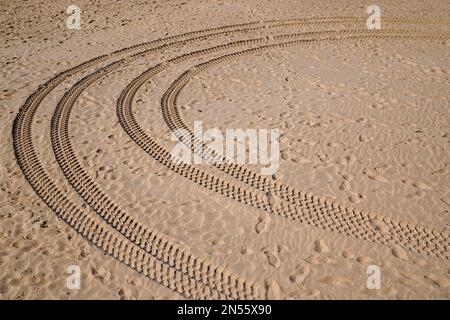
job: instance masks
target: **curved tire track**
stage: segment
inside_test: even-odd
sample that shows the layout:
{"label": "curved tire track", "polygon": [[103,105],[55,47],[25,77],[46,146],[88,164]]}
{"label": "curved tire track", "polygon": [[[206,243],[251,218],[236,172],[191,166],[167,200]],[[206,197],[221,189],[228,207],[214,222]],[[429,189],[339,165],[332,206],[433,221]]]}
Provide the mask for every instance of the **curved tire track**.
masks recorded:
{"label": "curved tire track", "polygon": [[[235,33],[245,33],[262,29],[365,22],[365,18],[344,17],[262,21],[196,31],[129,47],[95,58],[75,67],[60,73],[39,87],[25,102],[15,118],[12,132],[14,149],[18,163],[33,189],[57,215],[90,242],[108,254],[148,277],[187,297],[193,298],[248,299],[265,297],[265,292],[260,286],[229,272],[205,259],[194,256],[186,247],[134,220],[132,216],[116,205],[101,189],[82,167],[70,141],[69,122],[71,108],[82,91],[107,74],[136,60],[147,56],[152,53]],[[260,191],[270,190],[285,200],[281,208],[273,208],[267,200],[251,190],[241,188],[217,178],[197,168],[174,163],[167,152],[142,130],[133,117],[131,110],[132,98],[149,73],[132,82],[120,96],[117,109],[120,121],[133,140],[157,160],[166,166],[201,185],[253,206],[311,224],[323,227],[331,220],[322,221],[323,217],[335,204],[325,206],[316,198],[307,196],[287,186],[267,184],[265,180],[244,169],[228,167],[220,168]],[[81,197],[88,203],[92,210],[82,208],[66,195],[44,168],[33,144],[32,129],[34,115],[45,97],[59,85],[74,75],[111,59],[128,54],[132,55],[113,62],[78,81],[61,99],[52,118],[51,138],[56,157],[66,177]],[[153,69],[153,75],[171,65],[192,57],[217,51],[248,45],[264,44],[265,38],[240,41],[188,54],[166,64],[162,64]],[[346,209],[333,210],[330,216],[339,217],[328,228],[340,230],[339,222],[351,215],[366,218],[353,211],[349,214]],[[312,32],[304,34],[277,36],[275,40],[291,40],[278,46],[301,44],[304,37],[313,36]],[[184,125],[174,105],[167,104],[168,118],[178,126]],[[222,61],[216,60],[201,65],[189,71],[190,78],[198,72]],[[173,100],[182,88],[181,81],[165,95],[168,102]],[[241,55],[262,51],[260,47],[248,52],[223,56],[222,60],[227,61]],[[392,22],[415,23],[410,20],[392,19]],[[412,240],[418,238],[412,233]],[[399,228],[395,223],[392,228]],[[430,255],[437,255],[434,250]],[[432,24],[436,22],[423,21]]]}

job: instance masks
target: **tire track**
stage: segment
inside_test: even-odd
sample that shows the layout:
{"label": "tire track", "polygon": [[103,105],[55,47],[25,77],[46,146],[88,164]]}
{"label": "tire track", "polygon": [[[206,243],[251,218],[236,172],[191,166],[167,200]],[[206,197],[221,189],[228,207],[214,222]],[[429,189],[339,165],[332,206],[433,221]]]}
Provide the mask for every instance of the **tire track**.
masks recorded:
{"label": "tire track", "polygon": [[[122,66],[126,65],[137,59],[158,51],[185,45],[190,43],[236,32],[248,32],[248,29],[229,30],[171,43],[137,53],[131,56],[114,62],[85,77],[79,81],[67,91],[59,102],[52,118],[51,127],[51,136],[52,144],[56,158],[62,170],[69,182],[79,194],[99,216],[120,233],[142,249],[155,256],[163,259],[164,264],[168,262],[169,257],[175,253],[181,255],[179,247],[163,237],[150,231],[143,225],[135,221],[131,216],[116,205],[101,189],[82,167],[81,162],[77,156],[70,141],[68,125],[72,107],[81,92],[101,78]],[[211,263],[202,260],[195,265],[200,265],[200,270],[195,275],[203,278],[203,282],[217,290],[223,290],[234,298],[242,296],[246,298],[254,296],[258,298],[260,289],[244,280],[223,271],[218,271],[217,267],[212,267]],[[252,43],[256,41],[252,39],[245,42],[241,41],[220,46],[216,50],[228,48],[246,43]],[[158,248],[163,241],[163,254],[159,253]],[[181,272],[183,265],[171,265]],[[218,281],[218,273],[221,279],[227,279],[230,283]],[[244,293],[241,288],[250,288]],[[266,41],[264,37],[258,41]]]}
{"label": "tire track", "polygon": [[[449,235],[444,231],[435,230],[418,225],[410,224],[397,220],[349,208],[327,201],[281,183],[274,182],[269,178],[251,170],[246,171],[244,167],[228,162],[224,159],[220,159],[220,164],[213,160],[213,165],[234,177],[262,191],[269,193],[300,207],[301,211],[294,210],[296,219],[301,220],[301,216],[305,216],[304,209],[316,212],[316,219],[306,223],[329,230],[334,228],[336,224],[342,226],[340,229],[334,230],[347,235],[386,245],[394,244],[402,246],[416,252],[439,257],[449,258]],[[178,129],[188,130],[193,137],[193,131],[183,121],[176,106],[176,98],[182,89],[192,77],[220,63],[254,53],[261,52],[260,48],[248,50],[214,59],[196,66],[185,73],[174,82],[164,95],[161,103],[165,120],[172,131]],[[206,159],[214,159],[213,152],[199,141],[194,141],[190,148]],[[292,208],[283,209],[278,207],[272,208],[275,213],[285,216],[290,216]],[[367,34],[369,38],[379,38],[383,39],[389,37],[385,35],[372,35],[369,30]],[[394,35],[393,38],[416,37],[407,35],[404,31],[400,31],[401,36]],[[272,46],[265,46],[263,50],[282,47],[285,45],[274,45]],[[448,37],[432,37],[428,39],[448,39]],[[191,143],[180,137],[187,145]],[[335,39],[339,41],[345,39],[340,37]],[[321,39],[313,42],[328,41]],[[358,38],[350,35],[349,39]]]}
{"label": "tire track", "polygon": [[[214,266],[202,259],[197,258],[180,246],[170,241],[166,236],[162,236],[148,230],[137,229],[137,234],[144,235],[149,239],[147,251],[151,251],[152,254],[127,243],[127,238],[121,237],[87,214],[86,210],[74,204],[61,190],[50,177],[40,162],[33,144],[31,132],[34,114],[42,101],[49,93],[70,76],[78,72],[86,70],[97,63],[103,62],[112,57],[135,50],[164,43],[168,40],[175,40],[194,35],[200,35],[208,34],[209,30],[202,30],[151,42],[119,50],[111,54],[95,58],[57,75],[41,86],[29,97],[19,111],[14,121],[12,132],[14,149],[18,163],[36,193],[55,211],[58,216],[91,242],[120,261],[125,263],[138,271],[187,297],[198,298],[238,298],[242,299],[259,298],[263,296],[259,287]],[[111,70],[125,62],[132,62],[131,58],[126,58],[119,62],[114,62],[108,66]],[[223,33],[236,28],[235,26],[230,26],[211,29]],[[114,221],[118,225],[122,223],[123,215]],[[135,60],[143,52],[132,56]],[[257,24],[252,23],[237,26],[248,26]],[[213,289],[206,285],[212,285],[220,290]],[[95,189],[94,195],[98,194],[101,190]]]}
{"label": "tire track", "polygon": [[[70,141],[68,124],[71,110],[76,100],[85,89],[101,78],[122,66],[126,65],[135,60],[146,56],[157,51],[184,45],[188,43],[215,37],[221,34],[226,35],[232,32],[244,32],[250,29],[242,29],[210,34],[164,45],[143,51],[126,58],[116,61],[83,78],[68,90],[59,102],[51,121],[51,134],[52,146],[57,160],[62,170],[69,182],[79,194],[90,206],[107,223],[132,242],[147,252],[162,259],[164,263],[168,263],[171,255],[176,254],[180,255],[185,254],[179,248],[162,236],[150,231],[143,225],[135,221],[131,216],[116,205],[113,200],[108,197],[82,167],[81,162],[76,154]],[[245,299],[252,296],[259,297],[259,289],[244,280],[222,271],[218,271],[217,267],[212,267],[211,263],[201,261],[197,264],[201,266],[199,273],[207,284],[218,290],[218,287],[224,289],[226,293],[231,293],[232,297],[238,297],[242,294]],[[245,42],[240,41],[218,47],[217,50],[254,42],[253,38]],[[217,276],[210,276],[220,274],[221,279],[233,279],[231,283],[217,281]],[[158,247],[163,242],[163,254],[158,253]],[[171,265],[181,272],[183,265]],[[237,292],[242,288],[251,288],[246,292]],[[265,41],[264,37],[258,41]]]}
{"label": "tire track", "polygon": [[[445,231],[440,231],[357,210],[333,203],[295,189],[283,184],[274,182],[269,178],[261,175],[250,169],[227,162],[225,158],[211,163],[217,168],[261,191],[272,194],[290,203],[273,208],[270,204],[270,198],[265,201],[257,200],[258,196],[250,191],[218,181],[217,191],[232,198],[271,212],[329,230],[335,231],[358,238],[386,245],[400,245],[417,252],[433,256],[448,258],[448,236]],[[182,129],[188,131],[193,137],[193,131],[182,120],[175,103],[177,95],[189,80],[198,73],[223,62],[245,55],[262,51],[258,48],[214,59],[191,68],[175,81],[162,98],[162,109],[165,120],[171,130]],[[120,97],[118,103],[118,110],[119,120],[124,128],[135,142],[147,151],[158,147],[145,133],[134,118],[130,110],[132,99],[138,89],[142,85],[152,76],[160,70],[158,66],[146,71],[133,81],[122,93],[129,98]],[[206,159],[214,159],[213,153],[199,141],[192,142],[186,137],[179,136],[180,140]],[[210,189],[215,189],[210,183],[213,179],[203,172],[191,173],[175,170],[182,175],[192,179],[199,175],[205,180],[197,182]],[[167,165],[168,152],[156,154],[150,150],[150,155],[165,159],[163,163]],[[418,35],[408,35],[406,31],[401,31],[393,37],[415,37]],[[371,30],[365,37],[378,38],[386,38],[386,34],[374,36]],[[172,59],[169,63],[174,63],[184,59],[186,55],[179,58]],[[280,45],[265,46],[264,49],[272,49]],[[441,35],[430,39],[447,39]],[[311,41],[329,41],[325,39]],[[426,33],[421,35],[426,38]],[[341,37],[334,40],[342,40]]]}
{"label": "tire track", "polygon": [[[279,21],[267,22],[255,22],[196,31],[140,44],[97,57],[58,74],[42,85],[25,101],[14,121],[12,132],[13,146],[18,163],[31,186],[47,205],[63,220],[89,241],[115,258],[149,277],[187,297],[198,298],[217,298],[248,299],[265,297],[261,287],[213,265],[209,262],[194,256],[185,248],[171,241],[167,236],[156,233],[135,222],[130,216],[117,208],[113,202],[103,197],[101,189],[96,185],[90,185],[88,189],[83,189],[80,194],[104,221],[99,220],[87,211],[70,200],[47,173],[38,156],[32,140],[32,126],[34,114],[47,95],[60,84],[77,73],[87,70],[97,64],[105,62],[109,59],[144,49],[145,50],[112,63],[83,79],[89,85],[95,81],[97,76],[103,76],[112,71],[156,51],[168,49],[233,33],[244,33],[254,30],[266,28],[277,28],[283,25],[300,25],[306,21],[311,25],[325,23],[325,19],[319,18],[298,19],[284,23]],[[61,169],[67,173],[66,177],[78,181],[79,176],[63,164]],[[80,93],[80,87],[76,87],[63,97],[61,104],[65,104],[73,93]],[[59,150],[57,145],[58,137],[52,136],[55,150]],[[351,18],[331,18],[337,23]],[[55,116],[52,121],[52,128],[55,128],[57,121]],[[72,164],[77,158],[71,158],[68,163]],[[87,192],[92,192],[92,197],[87,197]],[[62,155],[56,154],[57,158],[63,159]],[[84,174],[80,177],[85,178]]]}
{"label": "tire track", "polygon": [[[113,257],[150,278],[187,297],[197,299],[260,299],[266,295],[260,286],[229,272],[205,259],[194,256],[187,248],[165,235],[149,229],[120,208],[106,195],[82,167],[70,141],[68,126],[71,108],[82,91],[107,74],[136,60],[158,52],[236,33],[246,33],[263,29],[270,29],[365,22],[365,18],[346,17],[320,18],[263,21],[214,28],[191,32],[132,46],[95,58],[58,74],[39,87],[24,103],[15,118],[12,131],[13,145],[17,161],[29,183],[46,204],[64,221],[91,243]],[[319,210],[312,197],[307,201],[313,201],[310,209],[307,202],[301,202],[295,192],[286,186],[269,187],[279,194],[287,194],[283,208],[287,206],[289,210],[280,210],[271,206],[267,199],[252,191],[235,186],[196,168],[174,163],[170,158],[170,154],[144,133],[133,117],[131,111],[131,103],[133,94],[122,92],[117,109],[121,122],[130,136],[134,133],[135,141],[158,161],[186,177],[206,187],[253,206],[314,225],[315,216],[310,212]],[[129,56],[108,64],[80,80],[66,92],[58,104],[51,122],[51,138],[56,157],[65,175],[73,187],[92,209],[84,209],[70,199],[50,176],[42,164],[33,143],[32,126],[35,113],[42,102],[56,87],[76,74],[118,57],[129,54]],[[264,44],[268,38],[260,38],[241,41],[207,49],[201,53],[189,54],[189,58],[217,51],[248,45]],[[308,35],[278,35],[277,40],[292,40],[279,46],[302,44],[300,38]],[[262,192],[267,190],[266,182],[252,175],[248,182],[252,187],[264,185]],[[229,171],[243,181],[249,177],[247,171],[237,168]],[[184,61],[186,56],[159,66],[151,72],[160,72],[172,64]],[[221,62],[217,60],[207,65],[201,65],[192,71],[198,71]],[[177,112],[171,112],[170,117],[178,126]],[[220,57],[225,61],[236,58],[239,54]],[[130,84],[143,84],[145,76]],[[255,48],[245,54],[257,52],[262,49]],[[171,99],[177,95],[174,90],[170,95]],[[412,20],[399,22],[415,24]],[[341,218],[342,210],[335,214]]]}

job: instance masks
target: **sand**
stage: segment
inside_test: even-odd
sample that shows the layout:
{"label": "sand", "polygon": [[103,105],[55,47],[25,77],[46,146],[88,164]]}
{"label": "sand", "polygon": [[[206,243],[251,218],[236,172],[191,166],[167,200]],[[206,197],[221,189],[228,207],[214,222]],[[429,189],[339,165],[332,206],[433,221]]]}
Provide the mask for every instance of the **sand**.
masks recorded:
{"label": "sand", "polygon": [[[383,29],[373,32],[366,29],[367,3],[315,1],[314,5],[301,1],[122,1],[118,3],[78,1],[82,17],[81,30],[68,30],[65,24],[67,1],[30,1],[1,1],[1,67],[0,266],[0,299],[435,299],[450,299],[449,236],[450,232],[449,143],[450,26],[446,22],[450,13],[447,1],[395,3],[380,1]],[[280,168],[273,176],[260,176],[261,165],[176,165],[170,158],[170,151],[177,142],[170,139],[170,129],[193,127],[194,121],[202,121],[205,128],[278,128],[280,132]],[[67,287],[68,266],[78,266],[81,273],[80,289]],[[368,288],[368,267],[377,266],[381,273],[380,289]]]}

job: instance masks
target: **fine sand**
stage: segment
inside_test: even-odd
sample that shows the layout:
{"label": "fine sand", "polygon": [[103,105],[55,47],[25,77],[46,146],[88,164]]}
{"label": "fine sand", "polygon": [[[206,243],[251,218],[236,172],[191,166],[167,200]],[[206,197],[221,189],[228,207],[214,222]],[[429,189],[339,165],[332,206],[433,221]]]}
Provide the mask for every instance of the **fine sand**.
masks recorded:
{"label": "fine sand", "polygon": [[[366,29],[367,8],[372,2],[342,1],[230,1],[97,1],[77,0],[81,11],[81,30],[68,30],[66,9],[72,2],[31,0],[26,2],[0,0],[1,34],[0,139],[0,299],[8,299],[364,299],[450,299],[450,168],[449,164],[450,8],[447,1],[376,1],[381,10],[381,31]],[[193,127],[194,121],[202,121],[204,128],[280,129],[280,168],[273,176],[260,176],[261,165],[182,165],[174,163],[169,155],[176,142],[171,140],[170,129]],[[68,266],[79,266],[82,286],[77,290],[67,286]],[[368,266],[380,267],[380,289],[368,289]]]}

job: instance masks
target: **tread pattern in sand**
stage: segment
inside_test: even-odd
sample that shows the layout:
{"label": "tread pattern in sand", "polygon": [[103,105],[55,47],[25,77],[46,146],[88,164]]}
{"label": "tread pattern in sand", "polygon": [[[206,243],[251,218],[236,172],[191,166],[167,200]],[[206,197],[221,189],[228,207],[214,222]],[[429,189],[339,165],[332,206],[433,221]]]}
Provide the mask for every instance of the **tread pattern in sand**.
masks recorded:
{"label": "tread pattern in sand", "polygon": [[[89,241],[107,253],[141,273],[187,297],[242,299],[260,298],[266,296],[261,286],[229,272],[205,259],[193,255],[188,248],[140,223],[118,206],[114,202],[86,172],[71,143],[69,127],[71,109],[81,93],[96,81],[113,71],[159,50],[166,50],[201,41],[234,33],[269,28],[287,28],[341,23],[362,25],[362,18],[337,17],[279,21],[257,22],[197,31],[123,49],[91,60],[57,75],[41,86],[25,101],[14,122],[13,129],[13,143],[17,160],[26,178],[37,193],[56,214]],[[246,168],[227,163],[217,167],[248,185],[246,189],[225,181],[197,167],[173,162],[169,152],[148,136],[133,116],[132,107],[133,98],[139,88],[154,75],[174,64],[215,52],[247,45],[258,46],[242,51],[225,55],[192,68],[175,81],[162,98],[163,117],[171,129],[181,128],[190,129],[183,121],[176,106],[176,96],[188,81],[198,73],[216,65],[242,56],[294,45],[305,45],[312,42],[370,38],[400,38],[448,39],[448,35],[414,31],[392,30],[374,33],[363,30],[321,31],[281,35],[269,39],[265,37],[239,41],[186,54],[149,69],[129,84],[121,94],[117,104],[117,114],[124,129],[137,144],[163,165],[198,184],[231,198],[261,209],[315,226],[386,245],[399,245],[424,254],[448,259],[448,235],[443,232],[405,223],[344,207],[323,200],[260,175]],[[80,80],[68,90],[59,102],[53,115],[51,125],[51,141],[57,160],[66,177],[81,198],[89,204],[91,209],[85,209],[75,204],[61,189],[44,168],[33,144],[32,127],[35,113],[46,96],[69,77],[120,56],[126,56],[99,69]],[[260,197],[257,191],[273,193],[283,201],[275,207],[266,197]],[[393,23],[415,23],[398,19],[389,19]],[[385,229],[374,227],[374,221],[381,221]],[[201,156],[210,157],[208,149]]]}

